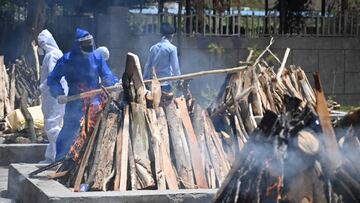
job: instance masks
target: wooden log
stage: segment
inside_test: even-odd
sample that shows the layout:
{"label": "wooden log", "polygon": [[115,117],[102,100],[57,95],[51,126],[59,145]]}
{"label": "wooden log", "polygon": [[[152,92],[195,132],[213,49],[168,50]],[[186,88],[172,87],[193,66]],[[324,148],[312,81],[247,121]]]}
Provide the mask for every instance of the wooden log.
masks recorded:
{"label": "wooden log", "polygon": [[265,75],[264,74],[260,81],[262,84],[263,89],[264,87],[264,92],[265,92],[267,100],[269,102],[271,109],[269,110],[276,112],[274,100],[273,96],[271,92],[271,84],[268,77]]}
{"label": "wooden log", "polygon": [[13,63],[12,67],[10,81],[9,95],[9,99],[11,110],[15,110],[15,106],[16,90],[16,85],[15,87],[16,81],[15,72],[16,67]]}
{"label": "wooden log", "polygon": [[230,169],[230,165],[227,161],[224,150],[222,144],[222,140],[221,142],[219,134],[216,131],[214,126],[210,118],[206,112],[205,114],[205,119],[207,120],[209,129],[209,132],[211,132],[210,136],[211,135],[214,142],[214,144],[217,150],[225,165],[224,165],[228,171]]}
{"label": "wooden log", "polygon": [[102,140],[99,140],[98,145],[101,145],[101,150],[99,154],[100,160],[98,164],[94,179],[94,183],[91,187],[92,190],[101,190],[106,191],[106,188],[103,188],[104,184],[106,178],[109,177],[112,172],[114,155],[114,151],[117,132],[117,122],[118,117],[117,115],[113,113],[109,113],[107,118],[106,121],[106,129],[103,136]]}
{"label": "wooden log", "polygon": [[334,173],[336,169],[338,169],[342,164],[342,159],[336,139],[334,129],[333,129],[328,109],[325,97],[323,92],[321,83],[319,73],[314,73],[315,88],[316,102],[317,100],[316,106],[316,110],[318,114],[321,128],[322,130],[322,136],[325,147],[325,152],[324,156],[325,160],[323,162],[324,166],[328,173]]}
{"label": "wooden log", "polygon": [[87,145],[78,170],[78,173],[77,173],[74,185],[74,190],[75,192],[79,192],[80,190],[80,186],[83,179],[84,173],[90,156],[97,133],[100,123],[101,119],[103,116],[102,112],[97,120],[92,133],[91,134]]}
{"label": "wooden log", "polygon": [[203,164],[205,168],[205,174],[207,179],[208,187],[213,189],[217,187],[216,184],[216,177],[215,173],[214,168],[211,162],[210,156],[207,145],[205,135],[205,123],[203,113],[204,115],[204,111],[197,103],[194,107],[194,111],[192,119],[192,121],[194,128],[195,134],[197,137],[198,142],[200,147],[200,152],[203,160]]}
{"label": "wooden log", "polygon": [[207,188],[208,183],[207,185],[205,174],[204,176],[205,169],[202,163],[202,159],[197,140],[189,115],[187,108],[186,102],[184,98],[176,98],[175,102],[179,110],[180,115],[186,134],[191,156],[191,160],[193,168],[195,180],[196,185],[200,188]]}
{"label": "wooden log", "polygon": [[135,90],[135,95],[132,95],[133,99],[132,101],[133,101],[140,104],[146,105],[145,96],[145,86],[142,78],[140,62],[138,56],[132,53],[128,53],[127,55],[126,62],[125,74],[133,83]]}
{"label": "wooden log", "polygon": [[207,146],[207,147],[209,151],[210,159],[216,175],[217,181],[219,184],[219,186],[224,179],[225,179],[227,172],[227,168],[224,158],[223,160],[221,156],[218,151],[218,150],[215,145],[212,135],[213,132],[212,132],[207,119],[206,118],[205,114],[203,114],[204,118],[204,127],[205,133],[204,133]]}
{"label": "wooden log", "polygon": [[[107,128],[107,115],[108,109],[107,109],[102,113],[106,116],[102,116],[99,126],[98,132],[97,139],[95,139],[94,144],[95,149],[92,157],[89,161],[89,166],[91,166],[89,170],[89,174],[87,179],[86,182],[90,187],[90,189],[93,184],[94,179],[96,172],[97,172],[99,163],[101,158],[100,155],[102,148],[102,143],[103,137]],[[88,121],[85,121],[85,123],[88,123]]]}
{"label": "wooden log", "polygon": [[[201,71],[199,72],[186,74],[178,76],[172,76],[160,78],[158,78],[159,82],[169,81],[184,80],[188,80],[197,77],[205,76],[215,74],[220,74],[233,73],[246,70],[248,66],[240,66],[238,67],[230,68],[226,69],[222,69],[206,71]],[[67,97],[66,102],[77,100],[82,98],[91,97],[95,95],[99,94],[103,91],[100,89],[95,89],[97,90],[93,90],[76,95],[69,96]],[[124,88],[120,85],[116,85],[114,86],[107,87],[105,88],[109,91],[120,91]],[[137,62],[134,58],[136,55],[129,53],[128,57],[132,58],[129,62],[129,66],[136,66]],[[151,80],[145,80],[141,83],[150,83],[153,81]],[[138,88],[141,84],[137,83]],[[130,71],[134,68],[129,68]],[[130,76],[131,77],[133,73],[133,70]],[[136,76],[135,78],[139,79],[140,78]],[[141,97],[141,94],[138,96]]]}
{"label": "wooden log", "polygon": [[131,190],[137,190],[138,181],[136,173],[136,166],[135,162],[134,153],[132,145],[133,145],[131,139],[128,139],[128,145],[129,165],[130,182],[130,186]]}
{"label": "wooden log", "polygon": [[28,133],[32,143],[34,143],[37,141],[36,136],[34,125],[34,122],[32,117],[28,109],[27,102],[28,95],[26,91],[23,91],[23,93],[21,97],[20,107],[22,114],[23,114],[27,124],[27,133]]}
{"label": "wooden log", "polygon": [[4,95],[4,91],[3,90],[5,87],[5,76],[3,70],[4,60],[4,56],[0,56],[0,119],[4,119],[5,117],[5,101],[6,95]]}
{"label": "wooden log", "polygon": [[162,143],[160,132],[158,125],[158,122],[155,111],[154,109],[147,109],[146,114],[147,125],[150,131],[151,139],[152,151],[154,156],[155,168],[155,172],[157,187],[158,190],[166,190],[165,172],[164,168],[163,155],[161,152],[160,146]]}
{"label": "wooden log", "polygon": [[177,181],[177,177],[176,172],[173,167],[173,164],[170,157],[169,152],[166,151],[166,147],[163,142],[160,146],[160,151],[163,156],[163,160],[165,176],[166,182],[169,190],[178,190],[179,188]]}
{"label": "wooden log", "polygon": [[170,148],[169,135],[167,122],[165,113],[162,107],[160,107],[156,109],[156,113],[158,120],[158,124],[161,136],[162,143],[169,157],[170,155]]}
{"label": "wooden log", "polygon": [[290,52],[290,48],[287,48],[284,55],[280,68],[279,68],[277,73],[276,76],[277,81],[280,81],[281,80],[281,76],[285,67],[287,60],[288,57]]}
{"label": "wooden log", "polygon": [[6,115],[10,113],[12,110],[11,108],[9,95],[10,91],[10,84],[9,75],[7,73],[5,65],[3,65],[3,74],[5,79],[4,84],[5,82],[5,86],[1,89],[3,89],[4,99],[5,103],[4,101]]}
{"label": "wooden log", "polygon": [[35,60],[36,74],[36,79],[39,80],[40,80],[40,66],[38,53],[37,49],[38,51],[38,44],[37,46],[35,40],[33,40],[31,44],[32,46],[34,56]]}
{"label": "wooden log", "polygon": [[251,86],[253,87],[251,95],[252,101],[251,103],[254,115],[261,116],[263,115],[262,102],[261,103],[260,92],[260,84],[258,80],[258,76],[254,68],[251,69],[252,73],[252,82]]}
{"label": "wooden log", "polygon": [[124,109],[124,117],[122,129],[119,132],[117,139],[116,166],[116,174],[114,182],[114,190],[117,191],[126,191],[127,178],[128,174],[127,172],[128,166],[128,162],[129,158],[128,153],[129,147],[128,149],[129,143],[129,129],[130,131],[129,105],[126,105]]}
{"label": "wooden log", "polygon": [[176,162],[176,167],[180,182],[183,186],[183,188],[190,189],[194,188],[193,170],[191,164],[190,156],[189,151],[187,147],[188,146],[186,140],[181,120],[178,110],[177,110],[175,105],[172,101],[170,104],[165,107],[166,117],[168,122],[169,132]]}
{"label": "wooden log", "polygon": [[155,68],[153,68],[152,71],[152,80],[151,84],[152,102],[153,108],[156,109],[158,108],[161,100],[161,88],[160,83],[157,78],[155,70]]}
{"label": "wooden log", "polygon": [[149,155],[148,153],[149,151],[149,137],[147,129],[145,128],[146,124],[145,114],[146,110],[145,106],[133,102],[129,105],[131,105],[131,134],[131,138],[133,146],[134,158],[135,162],[137,179],[139,180],[137,185],[138,189],[141,189],[155,187],[155,183],[152,174]]}

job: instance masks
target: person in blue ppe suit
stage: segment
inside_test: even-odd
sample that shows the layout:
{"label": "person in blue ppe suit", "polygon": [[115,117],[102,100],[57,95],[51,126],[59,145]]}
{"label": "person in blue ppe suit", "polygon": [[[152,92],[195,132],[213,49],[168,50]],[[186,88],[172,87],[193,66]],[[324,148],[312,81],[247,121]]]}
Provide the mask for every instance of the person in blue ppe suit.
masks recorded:
{"label": "person in blue ppe suit", "polygon": [[[61,85],[60,80],[64,76],[69,88],[68,96],[80,94],[80,93],[91,90],[100,88],[100,85],[107,86],[111,86],[116,84],[118,80],[112,73],[107,64],[100,53],[94,51],[94,43],[93,38],[88,31],[77,28],[75,35],[75,40],[70,52],[64,54],[57,62],[56,66],[47,79],[47,85],[49,86],[51,95],[57,98],[60,103],[65,103],[66,98],[64,94],[64,90]],[[84,114],[85,105],[83,100],[76,100],[67,103],[65,107],[65,112],[63,126],[56,141],[56,161],[60,160],[65,157],[76,138],[79,133],[80,124],[80,120]],[[91,105],[99,106],[101,102],[101,97],[98,95],[91,98]]]}
{"label": "person in blue ppe suit", "polygon": [[[155,67],[157,77],[159,78],[171,76],[177,76],[181,74],[179,66],[179,62],[177,54],[177,48],[171,43],[175,30],[169,23],[163,23],[161,26],[161,32],[162,36],[161,40],[150,48],[150,53],[148,57],[147,62],[144,69],[144,79],[151,79],[152,68]],[[170,82],[164,81],[166,82],[161,82],[161,90],[167,93],[172,91],[172,87]]]}

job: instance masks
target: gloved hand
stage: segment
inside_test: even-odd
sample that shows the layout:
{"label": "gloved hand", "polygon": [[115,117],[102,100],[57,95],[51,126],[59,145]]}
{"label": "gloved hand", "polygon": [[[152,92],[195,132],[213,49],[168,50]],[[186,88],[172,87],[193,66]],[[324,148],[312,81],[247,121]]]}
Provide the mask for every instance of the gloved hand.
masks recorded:
{"label": "gloved hand", "polygon": [[177,88],[179,89],[183,88],[184,82],[184,80],[179,80],[177,83]]}
{"label": "gloved hand", "polygon": [[67,101],[67,97],[65,95],[61,95],[57,97],[57,100],[59,104],[65,104]]}

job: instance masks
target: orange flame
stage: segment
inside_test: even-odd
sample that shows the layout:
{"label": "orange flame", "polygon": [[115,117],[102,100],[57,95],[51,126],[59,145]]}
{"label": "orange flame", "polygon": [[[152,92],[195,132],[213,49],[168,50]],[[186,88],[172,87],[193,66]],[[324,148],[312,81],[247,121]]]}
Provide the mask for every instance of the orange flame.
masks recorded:
{"label": "orange flame", "polygon": [[[89,136],[93,133],[95,125],[97,121],[101,112],[104,108],[106,103],[105,100],[106,100],[105,95],[101,94],[102,95],[99,95],[100,100],[100,104],[98,105],[93,105],[91,101],[95,98],[93,97],[83,98],[84,107],[82,110],[84,113],[86,110],[86,108],[89,107],[87,110],[87,114],[85,113],[84,114],[80,121],[80,130],[79,135],[76,139],[74,143],[71,147],[69,152],[67,156],[72,158],[77,164],[80,164],[81,160],[80,154],[79,154],[81,150],[84,145],[87,138]],[[82,90],[87,91],[85,88],[79,88]],[[86,114],[88,119],[85,119]],[[87,120],[87,124],[86,126],[86,122]],[[87,130],[86,128],[87,125]]]}

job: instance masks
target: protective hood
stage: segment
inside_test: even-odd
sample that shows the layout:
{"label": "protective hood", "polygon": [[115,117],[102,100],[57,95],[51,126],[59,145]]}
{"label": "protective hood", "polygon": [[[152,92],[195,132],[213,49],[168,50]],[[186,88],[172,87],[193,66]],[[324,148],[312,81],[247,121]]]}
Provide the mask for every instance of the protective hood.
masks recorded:
{"label": "protective hood", "polygon": [[91,34],[87,31],[79,28],[77,28],[75,34],[75,38],[71,51],[71,55],[77,56],[81,56],[82,54],[81,50],[80,49],[80,43],[79,41],[80,39],[90,35]]}
{"label": "protective hood", "polygon": [[54,50],[59,50],[59,48],[55,40],[50,32],[46,29],[45,28],[38,36],[38,43],[40,47],[46,51],[46,53],[48,53]]}

